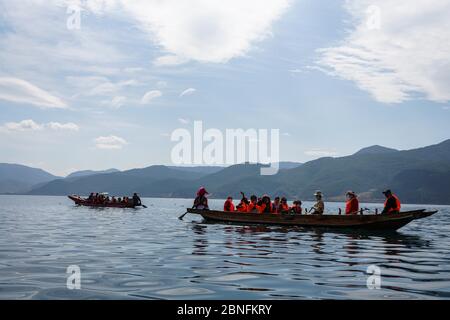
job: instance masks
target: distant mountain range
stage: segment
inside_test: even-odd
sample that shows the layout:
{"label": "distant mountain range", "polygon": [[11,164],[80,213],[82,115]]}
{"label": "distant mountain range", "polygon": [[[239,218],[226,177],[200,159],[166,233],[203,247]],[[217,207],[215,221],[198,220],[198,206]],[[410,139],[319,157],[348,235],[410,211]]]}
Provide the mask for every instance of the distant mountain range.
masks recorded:
{"label": "distant mountain range", "polygon": [[[372,146],[361,150],[350,156],[333,158],[327,157],[311,161],[304,164],[284,162],[280,163],[281,170],[275,176],[260,176],[261,164],[242,164],[225,167],[208,167],[152,166],[145,168],[120,171],[114,169],[103,172],[92,171],[72,174],[65,178],[55,177],[41,170],[19,166],[24,171],[13,171],[14,165],[0,165],[1,193],[20,193],[36,195],[56,195],[79,194],[85,195],[91,192],[107,192],[118,195],[123,195],[138,192],[145,197],[177,197],[192,198],[199,186],[205,186],[214,198],[223,198],[231,194],[236,200],[240,197],[239,192],[243,191],[248,195],[255,194],[284,195],[291,199],[311,200],[315,190],[321,189],[327,200],[340,201],[344,199],[345,192],[350,189],[358,193],[362,201],[383,201],[381,191],[386,188],[391,188],[406,203],[450,204],[450,139],[439,144],[417,149],[401,151],[380,146]],[[7,185],[9,181],[19,181],[28,185],[23,189],[16,183]]]}
{"label": "distant mountain range", "polygon": [[60,178],[49,173],[41,169],[33,168],[24,165],[12,164],[0,163],[0,193],[22,193],[30,191],[32,188],[34,186],[54,180]]}
{"label": "distant mountain range", "polygon": [[78,171],[72,173],[67,176],[66,179],[71,179],[98,174],[111,173],[119,172],[119,170],[117,169],[112,169],[114,168],[110,169],[99,171],[88,170]]}

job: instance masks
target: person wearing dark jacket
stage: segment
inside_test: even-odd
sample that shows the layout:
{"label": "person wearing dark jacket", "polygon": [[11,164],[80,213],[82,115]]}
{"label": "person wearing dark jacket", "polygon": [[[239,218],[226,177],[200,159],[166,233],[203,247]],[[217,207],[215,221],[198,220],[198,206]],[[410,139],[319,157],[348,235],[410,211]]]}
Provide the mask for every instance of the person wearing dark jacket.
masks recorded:
{"label": "person wearing dark jacket", "polygon": [[140,206],[142,205],[140,197],[136,194],[138,193],[134,193],[133,196],[132,201],[133,199],[133,205],[136,206]]}
{"label": "person wearing dark jacket", "polygon": [[202,187],[198,190],[197,195],[197,196],[194,200],[193,209],[208,210],[209,210],[208,201],[206,195],[209,194],[204,187]]}
{"label": "person wearing dark jacket", "polygon": [[386,200],[384,204],[384,208],[382,212],[382,214],[389,213],[396,213],[400,212],[401,206],[400,200],[399,199],[396,195],[392,194],[391,190],[388,189],[383,192],[386,198]]}

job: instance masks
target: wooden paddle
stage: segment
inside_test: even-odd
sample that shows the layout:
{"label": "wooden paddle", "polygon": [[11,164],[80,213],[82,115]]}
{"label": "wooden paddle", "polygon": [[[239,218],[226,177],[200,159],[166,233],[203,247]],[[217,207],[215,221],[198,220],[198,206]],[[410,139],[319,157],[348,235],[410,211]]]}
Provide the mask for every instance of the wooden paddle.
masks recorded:
{"label": "wooden paddle", "polygon": [[183,220],[183,217],[189,212],[186,212],[177,219],[182,220]]}

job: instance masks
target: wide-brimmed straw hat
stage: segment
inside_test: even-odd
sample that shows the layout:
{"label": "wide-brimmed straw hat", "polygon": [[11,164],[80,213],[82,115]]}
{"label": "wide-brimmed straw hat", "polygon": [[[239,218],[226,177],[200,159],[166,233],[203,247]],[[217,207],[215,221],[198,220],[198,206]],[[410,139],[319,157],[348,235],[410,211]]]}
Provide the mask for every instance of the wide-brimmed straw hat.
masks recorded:
{"label": "wide-brimmed straw hat", "polygon": [[314,196],[323,196],[323,195],[321,191],[317,190],[314,194]]}

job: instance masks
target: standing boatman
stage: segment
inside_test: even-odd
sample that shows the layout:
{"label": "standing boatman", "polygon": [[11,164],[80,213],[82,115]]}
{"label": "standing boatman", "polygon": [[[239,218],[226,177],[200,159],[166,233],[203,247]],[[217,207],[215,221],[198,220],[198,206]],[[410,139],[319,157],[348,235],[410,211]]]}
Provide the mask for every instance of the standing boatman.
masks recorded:
{"label": "standing boatman", "polygon": [[385,196],[386,200],[384,204],[384,208],[382,212],[382,214],[389,213],[396,213],[400,212],[401,207],[401,203],[398,197],[392,193],[390,189],[388,189],[382,192]]}
{"label": "standing boatman", "polygon": [[133,196],[132,201],[133,199],[133,205],[136,206],[140,206],[142,205],[141,200],[137,193],[134,193]]}

